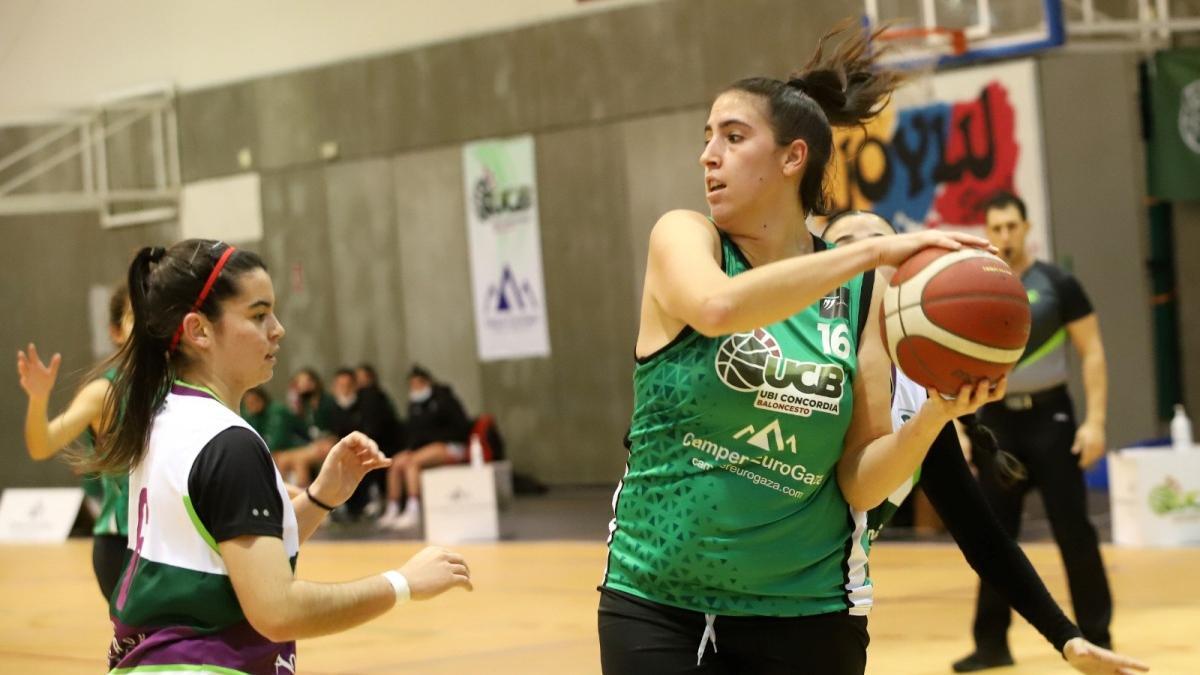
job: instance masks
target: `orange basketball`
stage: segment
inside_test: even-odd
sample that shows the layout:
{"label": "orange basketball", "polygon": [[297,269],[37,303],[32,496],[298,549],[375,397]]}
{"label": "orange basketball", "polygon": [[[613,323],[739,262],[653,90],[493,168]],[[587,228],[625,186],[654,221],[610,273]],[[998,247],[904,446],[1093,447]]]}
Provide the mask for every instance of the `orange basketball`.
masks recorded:
{"label": "orange basketball", "polygon": [[932,247],[918,252],[901,264],[885,291],[881,319],[883,341],[893,362],[914,382],[948,395],[956,394],[964,384],[974,384],[983,378],[995,382],[1010,370],[1021,356],[1029,336],[1031,317],[1026,291],[1020,280],[1001,259],[983,250],[970,248],[957,251]]}

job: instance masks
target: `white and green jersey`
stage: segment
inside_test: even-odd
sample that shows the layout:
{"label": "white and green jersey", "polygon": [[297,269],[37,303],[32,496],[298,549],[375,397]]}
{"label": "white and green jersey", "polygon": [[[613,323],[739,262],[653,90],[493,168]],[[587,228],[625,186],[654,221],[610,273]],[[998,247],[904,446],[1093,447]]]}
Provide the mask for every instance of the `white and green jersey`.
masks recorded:
{"label": "white and green jersey", "polygon": [[[668,605],[719,615],[802,616],[849,610],[855,614],[867,614],[873,600],[866,572],[866,517],[849,509],[836,481],[836,468],[851,417],[858,345],[869,304],[871,272],[829,292],[825,298],[786,320],[745,333],[707,337],[688,328],[657,353],[639,361],[634,372],[634,402],[626,473],[615,495],[605,587]],[[723,270],[732,277],[751,267],[731,240],[722,235]],[[826,246],[814,237],[817,251]]]}
{"label": "white and green jersey", "polygon": [[[893,367],[892,427],[894,431],[898,430],[912,418],[929,397],[925,388],[911,380],[898,369]],[[881,530],[891,519],[920,479],[920,466],[914,475],[902,484],[881,504],[868,512],[867,518],[869,540],[867,544],[877,538]]]}
{"label": "white and green jersey", "polygon": [[283,673],[295,673],[295,643],[275,644],[254,630],[245,619],[216,543],[243,535],[280,536],[293,565],[299,548],[297,520],[283,484],[260,437],[237,415],[206,390],[177,382],[154,420],[146,454],[129,475],[129,560],[109,603],[116,634],[110,652],[111,673]]}

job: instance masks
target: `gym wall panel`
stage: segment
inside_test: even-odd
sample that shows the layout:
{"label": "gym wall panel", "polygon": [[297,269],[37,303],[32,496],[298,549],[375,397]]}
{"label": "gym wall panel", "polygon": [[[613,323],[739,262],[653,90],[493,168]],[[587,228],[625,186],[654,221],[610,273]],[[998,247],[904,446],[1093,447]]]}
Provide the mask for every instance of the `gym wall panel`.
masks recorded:
{"label": "gym wall panel", "polygon": [[[1038,60],[1039,68],[1051,233],[1056,260],[1079,278],[1097,311],[1108,364],[1108,443],[1113,449],[1157,434],[1149,279],[1145,267],[1149,240],[1145,201],[1144,149],[1141,143],[1135,54],[1052,54]],[[1076,359],[1071,390],[1082,422],[1085,401]],[[1104,101],[1102,105],[1080,110],[1079,101]]]}
{"label": "gym wall panel", "polygon": [[269,390],[278,397],[285,391],[288,377],[301,367],[313,367],[327,377],[339,354],[337,323],[340,317],[334,293],[337,275],[331,263],[329,223],[325,175],[323,167],[309,167],[263,174],[262,179],[263,237],[261,252],[274,280],[277,303],[277,315],[287,331]]}
{"label": "gym wall panel", "polygon": [[636,330],[637,306],[631,303],[630,242],[622,205],[627,202],[624,150],[619,131],[613,124],[538,135],[537,144],[539,199],[544,269],[552,355],[549,387],[542,390],[541,412],[544,420],[528,443],[537,458],[538,475],[548,481],[561,483],[608,482],[620,477],[626,454],[620,442],[629,420],[632,403],[630,379]]}
{"label": "gym wall panel", "polygon": [[[401,302],[394,311],[402,320],[403,334],[398,335],[399,348],[404,357],[402,367],[405,374],[413,362],[422,364],[439,380],[451,385],[472,417],[484,411],[485,400],[481,369],[476,350],[464,205],[461,149],[456,145],[401,155],[392,161],[392,188],[390,196],[395,202],[397,247],[380,251],[381,258],[398,264]],[[407,381],[403,380],[397,384],[396,394],[403,401],[407,395]]]}
{"label": "gym wall panel", "polygon": [[332,165],[325,171],[332,281],[331,299],[336,308],[337,322],[328,328],[337,333],[337,360],[330,367],[354,366],[362,362],[373,363],[385,390],[398,392],[407,363],[400,263],[395,254],[398,248],[391,161],[384,158],[359,162]]}
{"label": "gym wall panel", "polygon": [[57,352],[64,357],[51,401],[51,416],[63,411],[93,366],[88,290],[94,285],[112,286],[125,280],[132,255],[143,245],[169,243],[178,236],[174,225],[132,227],[115,230],[101,230],[96,213],[59,214],[0,218],[0,233],[17,247],[0,268],[0,311],[8,319],[0,323],[0,341],[6,348],[8,386],[0,387],[0,453],[5,459],[6,470],[0,478],[0,487],[17,486],[76,485],[78,480],[61,461],[54,460],[36,463],[29,460],[23,441],[23,427],[28,398],[16,382],[15,351],[31,342],[36,343],[45,362]]}
{"label": "gym wall panel", "polygon": [[702,52],[706,47],[700,32],[703,3],[673,2],[632,7],[527,29],[540,48],[545,90],[540,98],[539,127],[550,129],[693,105],[705,95],[702,88]]}
{"label": "gym wall panel", "polygon": [[534,113],[543,85],[544,54],[535,52],[536,45],[529,42],[529,30],[468,38],[461,41],[433,45],[418,51],[419,80],[412,99],[421,107],[419,119],[425,123],[416,129],[415,147],[487,137],[510,135],[535,125]]}
{"label": "gym wall panel", "polygon": [[635,309],[640,307],[651,231],[658,219],[669,210],[684,208],[708,213],[704,195],[703,174],[699,161],[704,134],[703,128],[708,112],[708,108],[693,108],[679,112],[631,120],[618,125],[624,156],[624,173],[626,180],[628,234],[630,243],[631,294],[630,301]]}
{"label": "gym wall panel", "polygon": [[254,82],[249,81],[182,93],[177,100],[177,109],[182,179],[187,182],[237,173],[244,170],[238,163],[238,153],[244,149],[249,151],[253,162],[259,155],[259,131],[256,98],[257,87]]}
{"label": "gym wall panel", "polygon": [[321,144],[336,143],[340,158],[351,159],[366,156],[374,150],[374,143],[371,136],[366,105],[367,93],[367,66],[364,60],[355,60],[312,69],[269,77],[257,81],[254,97],[257,106],[260,153],[255,165],[266,170],[322,161]]}
{"label": "gym wall panel", "polygon": [[675,4],[694,9],[703,19],[699,39],[704,78],[699,103],[703,104],[733,82],[743,78],[756,76],[785,77],[792,71],[800,69],[810,57],[820,37],[840,20],[859,13],[860,8],[843,2],[796,2],[792,0],[744,0],[734,3],[717,0],[705,0],[699,3],[681,2]]}

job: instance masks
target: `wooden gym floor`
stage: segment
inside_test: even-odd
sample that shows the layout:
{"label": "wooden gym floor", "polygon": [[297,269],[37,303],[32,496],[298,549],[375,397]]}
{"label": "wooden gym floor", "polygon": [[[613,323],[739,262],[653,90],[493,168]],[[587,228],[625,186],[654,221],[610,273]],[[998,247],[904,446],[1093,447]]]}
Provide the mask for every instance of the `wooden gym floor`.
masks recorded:
{"label": "wooden gym floor", "polygon": [[[348,633],[299,643],[299,672],[313,675],[407,673],[423,674],[460,674],[599,673],[595,624],[596,590],[606,558],[603,543],[555,542],[508,542],[459,547],[471,564],[476,585],[475,593],[453,592],[431,602],[409,604]],[[0,546],[0,673],[102,673],[110,628],[90,568],[90,540],[73,540],[62,546]],[[872,675],[948,674],[950,662],[968,652],[975,578],[952,545],[880,543],[872,554],[872,572],[877,585],[877,606],[870,619],[871,642],[868,671]],[[1116,600],[1114,635],[1119,649],[1150,661],[1156,674],[1200,673],[1200,596],[1193,582],[1200,565],[1200,549],[1140,550],[1106,548],[1104,552]],[[316,541],[304,547],[298,570],[305,579],[332,581],[361,577],[399,564],[420,547],[416,542],[360,542]],[[1011,637],[1017,667],[992,671],[998,675],[1072,672],[1035,631],[1018,618]],[[1030,544],[1025,547],[1057,599],[1067,601],[1067,592],[1056,550],[1051,544]]]}

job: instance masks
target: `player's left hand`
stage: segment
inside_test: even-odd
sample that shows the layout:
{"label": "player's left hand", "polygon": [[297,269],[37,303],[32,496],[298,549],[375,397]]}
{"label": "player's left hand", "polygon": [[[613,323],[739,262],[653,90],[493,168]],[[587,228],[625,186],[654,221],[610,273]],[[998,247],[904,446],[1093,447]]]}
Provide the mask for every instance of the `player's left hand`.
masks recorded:
{"label": "player's left hand", "polygon": [[375,441],[360,432],[353,432],[333,445],[310,489],[313,494],[324,503],[335,506],[343,504],[353,493],[366,473],[372,470],[387,467],[392,464],[392,460],[383,455]]}
{"label": "player's left hand", "polygon": [[985,404],[1001,400],[1005,396],[1007,384],[1007,374],[994,384],[985,378],[973,385],[964,385],[954,398],[945,398],[936,389],[927,389],[928,399],[924,405],[937,415],[942,425],[963,416],[972,415]]}
{"label": "player's left hand", "polygon": [[1064,657],[1071,666],[1079,672],[1091,675],[1135,675],[1140,672],[1149,672],[1149,667],[1141,662],[1100,647],[1081,638],[1074,638],[1065,644],[1063,650]]}
{"label": "player's left hand", "polygon": [[1081,468],[1086,469],[1100,459],[1105,453],[1106,437],[1103,425],[1085,421],[1085,423],[1078,428],[1071,451],[1079,457],[1078,463]]}

